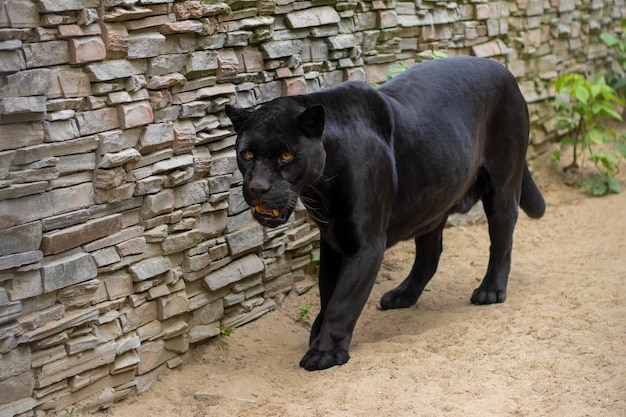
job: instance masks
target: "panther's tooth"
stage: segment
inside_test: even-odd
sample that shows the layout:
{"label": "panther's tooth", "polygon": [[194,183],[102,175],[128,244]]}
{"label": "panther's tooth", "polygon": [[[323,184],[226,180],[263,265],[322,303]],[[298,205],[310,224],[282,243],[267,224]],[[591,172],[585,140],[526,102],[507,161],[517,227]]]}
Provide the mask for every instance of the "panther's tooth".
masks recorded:
{"label": "panther's tooth", "polygon": [[254,208],[257,213],[261,213],[262,211],[261,207],[258,205]]}
{"label": "panther's tooth", "polygon": [[274,217],[278,217],[280,213],[279,212],[277,209],[274,209],[272,212],[272,216]]}

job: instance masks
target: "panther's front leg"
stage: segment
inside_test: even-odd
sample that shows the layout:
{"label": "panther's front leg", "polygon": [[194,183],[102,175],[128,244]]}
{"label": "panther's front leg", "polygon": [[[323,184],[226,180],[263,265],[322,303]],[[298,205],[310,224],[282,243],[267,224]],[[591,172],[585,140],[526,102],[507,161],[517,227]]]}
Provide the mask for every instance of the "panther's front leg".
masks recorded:
{"label": "panther's front leg", "polygon": [[355,253],[351,255],[340,255],[322,242],[320,274],[320,288],[321,310],[313,325],[309,350],[300,361],[300,366],[308,370],[321,370],[346,363],[349,359],[349,347],[355,325],[365,305],[374,283],[384,255],[385,245],[381,238],[367,243]]}

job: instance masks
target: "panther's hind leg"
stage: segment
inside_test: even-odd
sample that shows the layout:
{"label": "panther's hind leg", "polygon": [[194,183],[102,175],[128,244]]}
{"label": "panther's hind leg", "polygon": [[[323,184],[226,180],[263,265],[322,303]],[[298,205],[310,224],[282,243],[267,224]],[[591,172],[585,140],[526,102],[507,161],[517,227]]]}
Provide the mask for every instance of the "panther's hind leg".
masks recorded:
{"label": "panther's hind leg", "polygon": [[501,303],[505,301],[507,285],[511,264],[513,233],[518,216],[518,194],[510,189],[493,189],[488,195],[483,197],[483,203],[487,217],[491,244],[489,262],[487,271],[479,287],[473,291],[471,303],[482,305],[486,304]]}
{"label": "panther's hind leg", "polygon": [[388,309],[407,308],[415,304],[426,286],[436,271],[442,250],[442,233],[448,216],[434,230],[416,238],[415,237],[416,253],[415,260],[411,271],[406,279],[396,288],[384,294],[380,301],[381,308],[385,310]]}

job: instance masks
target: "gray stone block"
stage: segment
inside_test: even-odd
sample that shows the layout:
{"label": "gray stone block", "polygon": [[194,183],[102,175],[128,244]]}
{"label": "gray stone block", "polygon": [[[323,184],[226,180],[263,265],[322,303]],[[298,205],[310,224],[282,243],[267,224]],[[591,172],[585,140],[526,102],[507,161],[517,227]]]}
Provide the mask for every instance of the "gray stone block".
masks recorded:
{"label": "gray stone block", "polygon": [[37,374],[35,381],[35,387],[40,388],[45,387],[51,384],[92,369],[114,362],[116,355],[117,344],[113,342],[108,343],[97,347],[88,351],[80,353],[82,355],[72,355],[60,360],[44,365]]}
{"label": "gray stone block", "polygon": [[44,257],[40,250],[31,251],[2,256],[0,258],[0,270],[5,270],[9,269],[16,268],[26,265],[33,264],[40,261]]}
{"label": "gray stone block", "polygon": [[201,242],[204,238],[204,233],[200,230],[194,229],[189,231],[181,233],[175,234],[169,236],[163,241],[161,246],[164,254],[169,254],[183,251],[192,247],[196,245]]}
{"label": "gray stone block", "polygon": [[239,230],[235,232],[226,235],[226,239],[231,255],[235,256],[261,247],[264,241],[263,228],[257,224],[253,224],[251,227]]}
{"label": "gray stone block", "polygon": [[171,263],[169,258],[161,256],[148,259],[139,262],[128,267],[128,270],[134,281],[143,281],[164,273],[171,269]]}
{"label": "gray stone block", "polygon": [[316,26],[320,26],[339,23],[341,19],[336,10],[330,6],[322,6],[324,7],[311,8],[288,13],[286,16],[286,23],[289,28],[296,29]]}
{"label": "gray stone block", "polygon": [[42,227],[40,222],[32,222],[1,230],[0,231],[0,256],[15,254],[23,252],[35,251],[39,248],[42,236]]}
{"label": "gray stone block", "polygon": [[233,283],[263,271],[264,267],[263,263],[259,257],[253,254],[251,254],[230,263],[222,268],[215,271],[208,275],[203,281],[212,292]]}
{"label": "gray stone block", "polygon": [[34,0],[41,12],[61,12],[75,10],[81,10],[85,8],[95,8],[99,6],[99,0]]}
{"label": "gray stone block", "polygon": [[55,41],[32,43],[24,44],[24,58],[27,68],[51,66],[65,64],[69,63],[70,57],[68,42],[64,40],[62,41]]}
{"label": "gray stone block", "polygon": [[209,194],[208,180],[199,180],[201,181],[196,181],[174,188],[174,197],[175,201],[174,206],[176,208],[180,208],[196,204],[204,203],[207,199]]}
{"label": "gray stone block", "polygon": [[43,286],[45,292],[50,292],[92,279],[97,276],[97,267],[91,255],[81,252],[43,263],[41,271]]}
{"label": "gray stone block", "polygon": [[286,41],[269,42],[262,44],[260,48],[264,55],[264,58],[269,59],[276,59],[280,58],[289,57],[293,55],[301,53],[302,49],[302,42],[298,40],[290,40]]}
{"label": "gray stone block", "polygon": [[112,60],[89,64],[84,67],[86,69],[92,81],[106,81],[121,78],[126,78],[135,75],[145,74],[147,69],[147,65],[146,61],[142,59],[134,60],[129,60],[121,59],[119,60]]}
{"label": "gray stone block", "polygon": [[32,96],[30,97],[13,97],[0,99],[0,115],[9,115],[19,113],[27,113],[46,112],[46,96]]}

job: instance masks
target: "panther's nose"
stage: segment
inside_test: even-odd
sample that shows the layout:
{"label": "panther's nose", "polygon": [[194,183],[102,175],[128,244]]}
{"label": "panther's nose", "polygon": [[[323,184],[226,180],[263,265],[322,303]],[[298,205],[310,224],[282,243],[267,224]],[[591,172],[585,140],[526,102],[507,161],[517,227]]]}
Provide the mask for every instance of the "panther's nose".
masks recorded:
{"label": "panther's nose", "polygon": [[264,194],[268,192],[271,188],[271,184],[266,180],[262,178],[254,178],[249,182],[248,187],[249,191],[257,198],[260,198]]}

